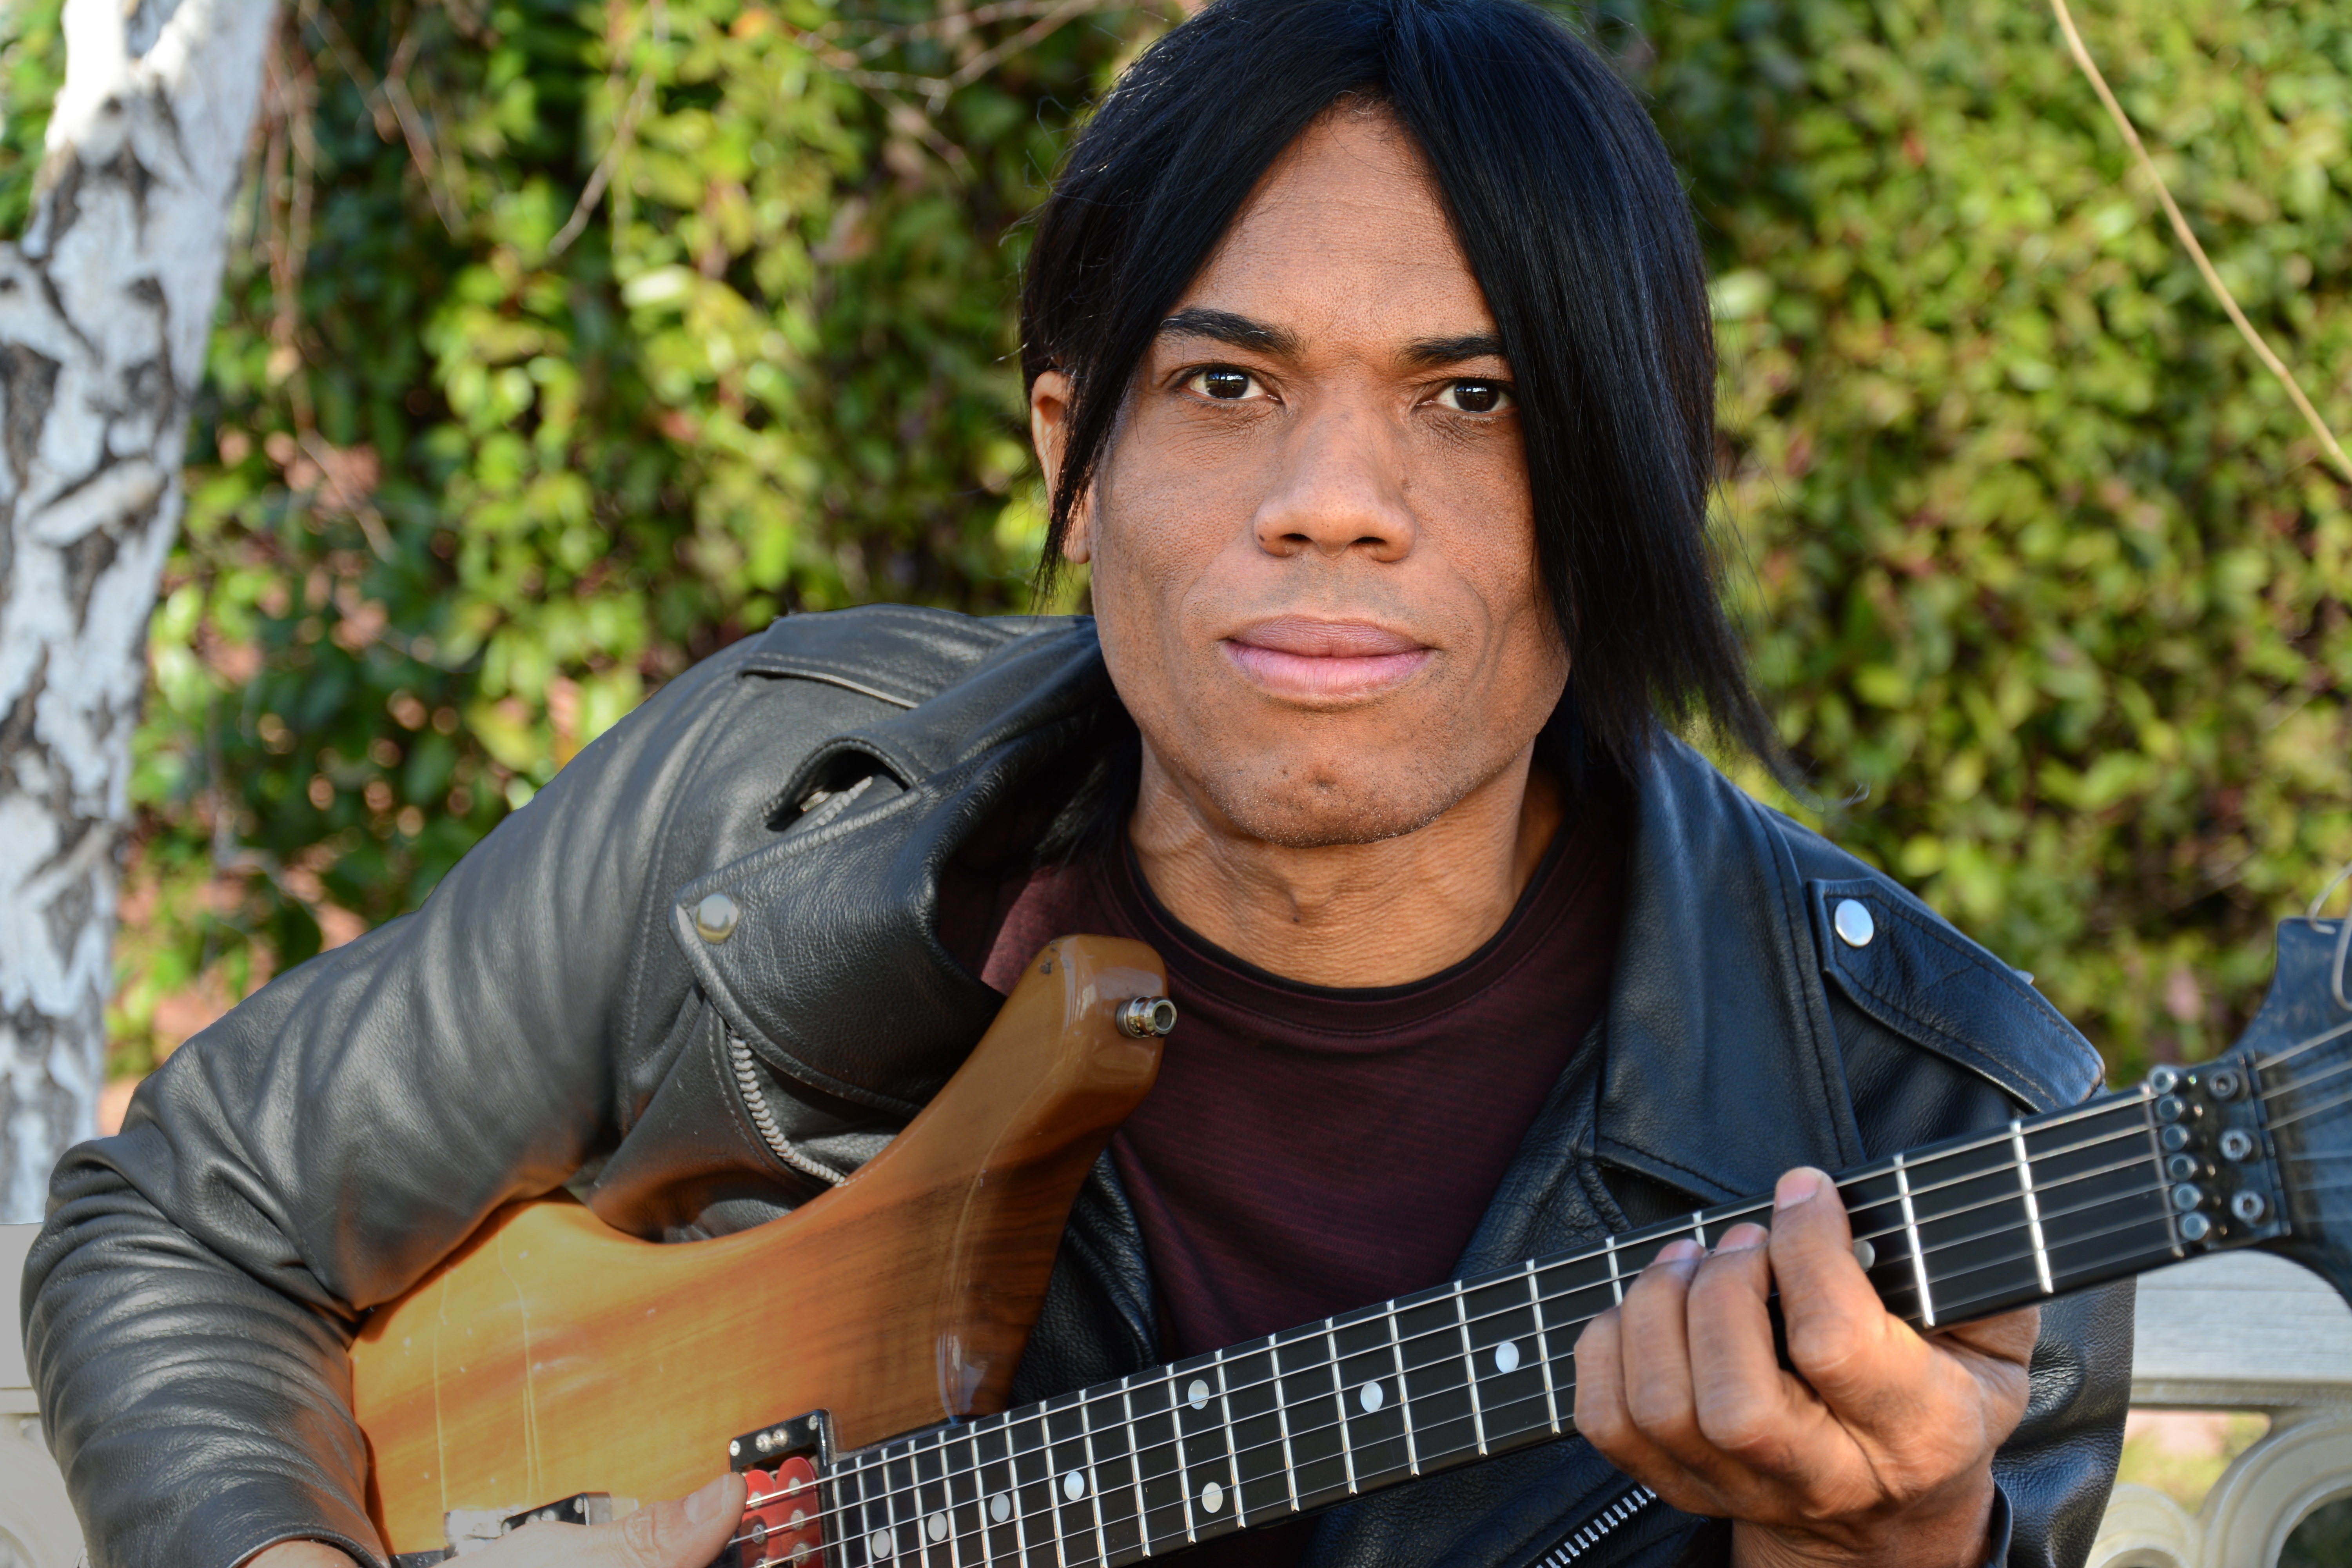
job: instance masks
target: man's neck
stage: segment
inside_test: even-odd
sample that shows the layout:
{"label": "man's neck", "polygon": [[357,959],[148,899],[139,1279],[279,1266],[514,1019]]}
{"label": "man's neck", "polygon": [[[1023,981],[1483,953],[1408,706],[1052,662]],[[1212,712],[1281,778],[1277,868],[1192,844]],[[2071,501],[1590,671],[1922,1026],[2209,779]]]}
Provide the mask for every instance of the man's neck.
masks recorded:
{"label": "man's neck", "polygon": [[1146,882],[1169,911],[1202,938],[1272,973],[1300,983],[1335,987],[1373,987],[1406,984],[1437,973],[1471,955],[1502,927],[1544,858],[1561,819],[1561,792],[1548,772],[1532,767],[1532,749],[1423,827],[1381,842],[1296,847],[1248,837],[1161,765],[1147,742],[1130,836]]}

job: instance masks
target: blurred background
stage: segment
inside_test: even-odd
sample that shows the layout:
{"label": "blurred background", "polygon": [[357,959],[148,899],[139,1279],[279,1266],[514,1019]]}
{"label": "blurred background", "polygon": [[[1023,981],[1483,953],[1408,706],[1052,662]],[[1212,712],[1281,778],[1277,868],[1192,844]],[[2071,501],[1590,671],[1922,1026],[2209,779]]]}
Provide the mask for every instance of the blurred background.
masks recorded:
{"label": "blurred background", "polygon": [[[138,1077],[271,975],[417,905],[465,850],[665,679],[778,615],[889,598],[985,613],[1085,606],[1083,572],[1042,606],[1029,589],[1044,522],[1013,352],[1024,226],[1087,106],[1181,9],[1095,0],[287,0],[273,46],[188,458],[189,507],[153,617],[100,1121],[111,1127]],[[1746,766],[1743,782],[1901,878],[2035,983],[2097,1043],[2116,1079],[2222,1049],[2261,1000],[2274,924],[2352,857],[2352,494],[2207,293],[2039,0],[1599,0],[1570,14],[1648,100],[1686,174],[1717,279],[1724,558],[1768,700],[1816,788],[1793,801]],[[2081,27],[2227,282],[2339,432],[2352,426],[2352,16],[2336,0],[2082,0]],[[64,62],[58,0],[13,0],[0,15],[0,234],[22,231]],[[2261,1414],[2134,1412],[2124,1471],[2192,1507],[2264,1428]],[[2345,1562],[2352,1514],[2339,1503],[2300,1527],[2283,1562]]]}
{"label": "blurred background", "polygon": [[[1043,520],[1013,351],[1023,226],[1088,101],[1181,12],[1070,0],[938,5],[715,0],[300,0],[276,39],[189,461],[190,510],[156,609],[110,1030],[113,1115],[131,1080],[271,974],[416,905],[467,848],[663,680],[777,615],[891,598],[987,613],[1026,609]],[[2261,997],[2274,923],[2351,856],[2352,496],[2208,296],[2041,5],[2013,0],[1613,0],[1575,15],[1652,104],[1685,169],[1717,273],[1726,553],[1768,698],[1820,791],[1790,807],[1904,879],[2036,983],[2093,1037],[2118,1078],[2221,1049]],[[2352,424],[2352,11],[2331,0],[2084,0],[2082,28],[2229,283],[2339,430]],[[62,56],[54,0],[18,0],[5,18],[0,225],[21,227]]]}

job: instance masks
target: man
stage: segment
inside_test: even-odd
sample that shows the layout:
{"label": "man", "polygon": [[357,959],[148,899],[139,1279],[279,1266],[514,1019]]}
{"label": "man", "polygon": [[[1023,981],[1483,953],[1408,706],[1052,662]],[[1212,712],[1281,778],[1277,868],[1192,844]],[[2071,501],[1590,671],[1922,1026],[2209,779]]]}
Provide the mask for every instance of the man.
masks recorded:
{"label": "man", "polygon": [[[1707,568],[1712,352],[1696,238],[1675,178],[1638,103],[1570,37],[1517,0],[1223,0],[1144,56],[1082,136],[1039,224],[1024,311],[1033,426],[1055,497],[1055,547],[1092,570],[1093,620],[990,622],[893,608],[791,619],[698,667],[588,752],[448,877],[423,910],[287,975],[184,1049],[142,1089],[121,1135],[70,1152],[28,1275],[27,1336],[47,1420],[100,1563],[325,1568],[374,1553],[341,1355],[356,1313],[402,1292],[500,1202],[568,1184],[613,1225],[678,1239],[742,1228],[802,1203],[870,1156],[951,1071],[1043,939],[1083,929],[1152,941],[1185,1014],[1155,1088],[1081,1195],[1016,1392],[1034,1398],[1774,1185],[1773,1224],[1666,1249],[1576,1347],[1580,1436],[1201,1549],[1222,1565],[1565,1562],[1560,1544],[1642,1481],[1656,1492],[1579,1563],[2079,1563],[2113,1476],[2126,1373],[2127,1295],[2113,1290],[1922,1338],[1878,1307],[1817,1171],[2087,1095],[2096,1058],[2026,985],[1880,877],[1737,793],[1658,721],[1696,710],[1769,749]],[[600,1531],[535,1526],[482,1552],[483,1568],[574,1562],[696,1568],[728,1537],[742,1491],[727,1480]],[[1873,935],[1830,936],[1833,897],[1877,910]],[[1779,1289],[1795,1375],[1777,1363],[1765,1297]]]}

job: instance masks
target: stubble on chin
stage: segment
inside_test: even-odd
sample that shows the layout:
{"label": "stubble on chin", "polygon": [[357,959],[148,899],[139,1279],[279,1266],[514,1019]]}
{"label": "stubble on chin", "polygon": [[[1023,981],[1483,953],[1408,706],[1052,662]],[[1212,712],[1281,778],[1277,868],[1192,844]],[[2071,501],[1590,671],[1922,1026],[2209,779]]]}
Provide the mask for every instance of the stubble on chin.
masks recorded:
{"label": "stubble on chin", "polygon": [[1285,848],[1307,849],[1372,844],[1404,837],[1432,825],[1488,780],[1411,763],[1372,768],[1351,778],[1326,763],[1305,762],[1210,768],[1196,776],[1210,803],[1232,827],[1245,837]]}

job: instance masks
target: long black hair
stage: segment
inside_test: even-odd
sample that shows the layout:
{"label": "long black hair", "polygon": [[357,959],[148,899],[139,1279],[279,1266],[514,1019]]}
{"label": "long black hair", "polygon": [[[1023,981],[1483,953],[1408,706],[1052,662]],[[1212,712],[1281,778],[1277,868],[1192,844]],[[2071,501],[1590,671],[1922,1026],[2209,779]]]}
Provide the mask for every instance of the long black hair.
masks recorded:
{"label": "long black hair", "polygon": [[1150,47],[1118,81],[1077,138],[1037,220],[1022,301],[1024,380],[1055,368],[1073,379],[1074,399],[1040,576],[1049,585],[1075,510],[1101,462],[1132,380],[1159,328],[1225,234],[1263,174],[1316,119],[1345,98],[1384,104],[1419,145],[1496,324],[1518,393],[1540,567],[1571,662],[1566,727],[1593,757],[1630,777],[1667,720],[1701,716],[1781,772],[1781,751],[1748,681],[1742,647],[1722,606],[1706,518],[1714,486],[1715,352],[1705,271],[1690,210],[1665,149],[1636,96],[1568,27],[1524,0],[1218,0]]}

